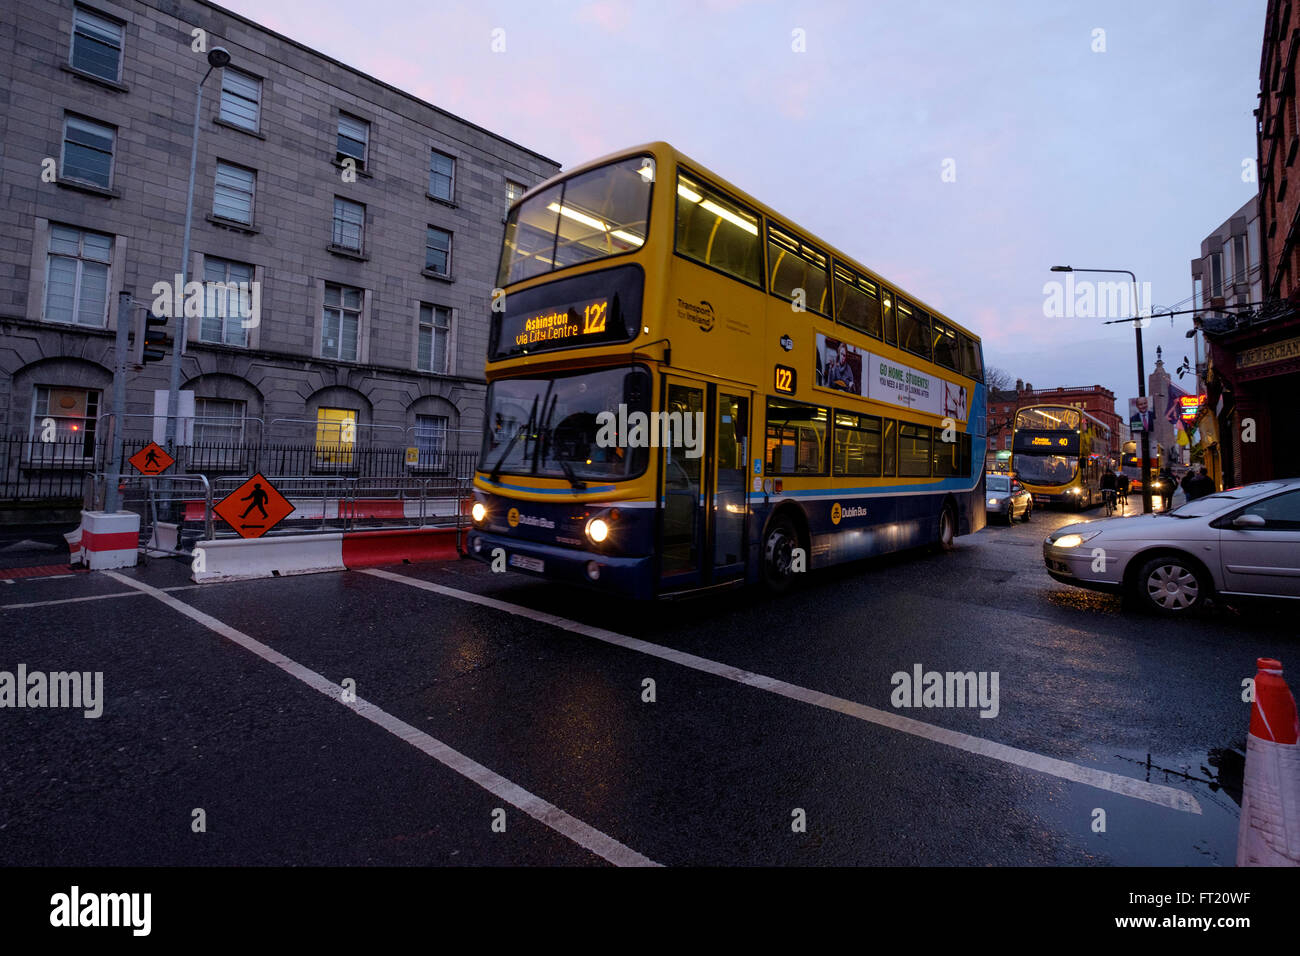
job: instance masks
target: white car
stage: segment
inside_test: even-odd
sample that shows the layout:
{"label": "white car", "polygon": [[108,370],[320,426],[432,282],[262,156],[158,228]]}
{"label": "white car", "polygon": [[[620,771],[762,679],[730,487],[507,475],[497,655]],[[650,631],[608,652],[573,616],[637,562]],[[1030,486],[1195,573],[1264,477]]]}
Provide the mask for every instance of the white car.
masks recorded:
{"label": "white car", "polygon": [[1131,596],[1140,604],[1165,615],[1184,616],[1205,603],[1212,595],[1300,599],[1300,482],[1299,478],[1261,482],[1197,498],[1168,513],[1088,521],[1059,528],[1045,539],[1043,549],[1048,574],[1062,583]]}

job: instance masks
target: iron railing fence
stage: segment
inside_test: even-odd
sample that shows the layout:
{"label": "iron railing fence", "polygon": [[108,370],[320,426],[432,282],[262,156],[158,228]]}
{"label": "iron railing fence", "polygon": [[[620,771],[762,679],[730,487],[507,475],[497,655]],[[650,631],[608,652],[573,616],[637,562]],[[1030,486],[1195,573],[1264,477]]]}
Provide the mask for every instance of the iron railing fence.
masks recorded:
{"label": "iron railing fence", "polygon": [[[176,463],[164,473],[176,476],[203,475],[213,480],[228,476],[269,475],[326,478],[340,476],[358,479],[427,479],[434,483],[471,479],[478,459],[476,451],[419,449],[412,455],[412,446],[361,444],[200,442],[178,447]],[[106,471],[111,457],[111,443],[90,430],[79,436],[58,436],[49,442],[25,433],[0,435],[0,502],[41,501],[72,503],[82,496],[85,477],[90,473]],[[127,438],[123,451],[123,475],[135,474],[126,460],[149,443],[145,438]]]}

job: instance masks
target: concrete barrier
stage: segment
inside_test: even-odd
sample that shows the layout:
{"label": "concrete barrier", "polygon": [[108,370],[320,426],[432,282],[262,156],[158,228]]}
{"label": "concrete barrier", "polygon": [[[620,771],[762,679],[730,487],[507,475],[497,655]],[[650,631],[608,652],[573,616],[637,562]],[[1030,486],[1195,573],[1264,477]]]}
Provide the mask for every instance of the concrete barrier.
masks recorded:
{"label": "concrete barrier", "polygon": [[410,562],[414,563],[454,560],[459,556],[458,541],[463,548],[465,529],[447,528],[418,528],[301,535],[275,535],[252,539],[216,539],[196,542],[190,575],[197,584],[378,566]]}
{"label": "concrete barrier", "polygon": [[273,536],[251,539],[230,539],[204,540],[196,543],[191,564],[191,578],[197,583],[229,581],[337,570],[343,570],[341,533]]}
{"label": "concrete barrier", "polygon": [[107,512],[83,511],[79,541],[84,561],[91,570],[110,569],[136,566],[138,556],[140,516],[132,512]]}

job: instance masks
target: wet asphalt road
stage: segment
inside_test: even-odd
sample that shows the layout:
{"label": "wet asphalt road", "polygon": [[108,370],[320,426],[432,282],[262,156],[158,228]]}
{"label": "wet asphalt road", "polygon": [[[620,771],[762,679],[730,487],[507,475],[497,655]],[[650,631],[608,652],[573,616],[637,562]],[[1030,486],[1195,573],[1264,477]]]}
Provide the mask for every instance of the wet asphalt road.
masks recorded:
{"label": "wet asphalt road", "polygon": [[[634,853],[664,865],[938,865],[1085,864],[1233,865],[1241,758],[1250,714],[1240,689],[1259,655],[1297,664],[1295,627],[1283,609],[1218,610],[1174,625],[1124,610],[1118,599],[1059,586],[1043,572],[1040,544],[1047,531],[1077,517],[1040,511],[1029,525],[987,528],[947,555],[918,552],[812,574],[797,591],[777,599],[749,589],[688,601],[636,605],[465,562],[391,568],[407,582],[358,571],[194,587],[180,563],[160,559],[126,573],[336,684],[354,680],[357,695]],[[606,865],[573,831],[551,827],[201,622],[103,573],[0,583],[0,669],[103,671],[105,703],[98,720],[67,710],[0,709],[0,865],[237,864]],[[950,746],[866,719],[665,659],[673,650],[878,709],[1038,755],[1173,788],[1194,797],[1202,812],[1187,812]],[[995,719],[972,708],[894,709],[891,674],[923,670],[998,672],[1000,695]],[[550,623],[410,585],[422,581],[564,618]],[[631,647],[598,640],[572,621],[650,643]],[[206,832],[192,832],[195,809],[206,815]]]}

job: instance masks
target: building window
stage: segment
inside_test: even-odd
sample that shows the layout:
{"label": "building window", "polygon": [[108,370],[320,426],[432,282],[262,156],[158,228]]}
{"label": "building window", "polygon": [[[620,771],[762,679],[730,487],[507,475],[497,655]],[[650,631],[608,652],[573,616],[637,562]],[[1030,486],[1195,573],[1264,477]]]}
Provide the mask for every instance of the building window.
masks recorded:
{"label": "building window", "polygon": [[449,276],[451,268],[451,255],[452,233],[430,225],[427,230],[426,247],[426,270],[440,275]]}
{"label": "building window", "polygon": [[220,110],[219,115],[221,120],[244,129],[256,132],[259,128],[260,108],[261,79],[227,66],[223,71]]}
{"label": "building window", "polygon": [[1221,253],[1214,253],[1210,255],[1211,273],[1211,297],[1215,298],[1223,296],[1223,258]]}
{"label": "building window", "polygon": [[1003,449],[1011,449],[1012,438],[1011,434],[1006,434],[1003,439]]}
{"label": "building window", "polygon": [[509,209],[526,191],[523,185],[513,181],[506,180],[506,212],[508,213]]}
{"label": "building window", "polygon": [[110,81],[120,81],[124,32],[122,24],[77,5],[74,9],[72,44],[70,54],[70,65],[74,68]]}
{"label": "building window", "polygon": [[431,150],[431,157],[429,187],[429,194],[435,198],[449,202],[453,202],[454,190],[455,158],[436,150]]}
{"label": "building window", "polygon": [[335,246],[361,253],[363,245],[365,218],[365,208],[363,204],[336,197],[334,203],[332,241]]}
{"label": "building window", "polygon": [[321,407],[317,410],[315,451],[317,467],[335,465],[351,466],[353,459],[353,449],[356,442],[356,425],[358,413],[353,409],[346,409]]}
{"label": "building window", "polygon": [[31,456],[64,461],[73,458],[93,459],[95,454],[95,434],[101,394],[98,390],[37,385],[35,389],[30,436],[32,440]]}
{"label": "building window", "polygon": [[112,236],[51,224],[43,318],[50,321],[102,328],[106,326],[108,312],[109,266],[113,240]]}
{"label": "building window", "polygon": [[253,216],[256,173],[252,170],[219,161],[217,167],[214,188],[213,216],[249,225],[253,223]]}
{"label": "building window", "polygon": [[214,257],[204,257],[205,294],[203,314],[200,325],[200,341],[242,347],[247,346],[247,330],[253,323],[251,286],[254,279],[254,267],[250,264],[237,262]]}
{"label": "building window", "polygon": [[363,291],[359,288],[326,283],[325,290],[321,357],[352,362],[357,361],[361,310]]}
{"label": "building window", "polygon": [[442,464],[441,458],[447,454],[447,438],[449,430],[449,420],[446,416],[434,415],[416,415],[416,423],[414,431],[415,443],[419,453],[419,465],[437,467]]}
{"label": "building window", "polygon": [[341,162],[349,158],[354,160],[357,169],[365,169],[366,161],[370,124],[366,121],[341,112],[338,124],[336,158]]}
{"label": "building window", "polygon": [[70,114],[65,117],[63,152],[61,168],[63,177],[108,189],[111,185],[115,136],[115,128]]}
{"label": "building window", "polygon": [[422,371],[446,374],[449,370],[449,348],[452,322],[451,309],[440,306],[422,304],[420,308],[418,347],[418,368]]}
{"label": "building window", "polygon": [[244,434],[246,414],[246,401],[209,398],[195,398],[194,441],[199,444],[212,444],[241,445],[244,440]]}

